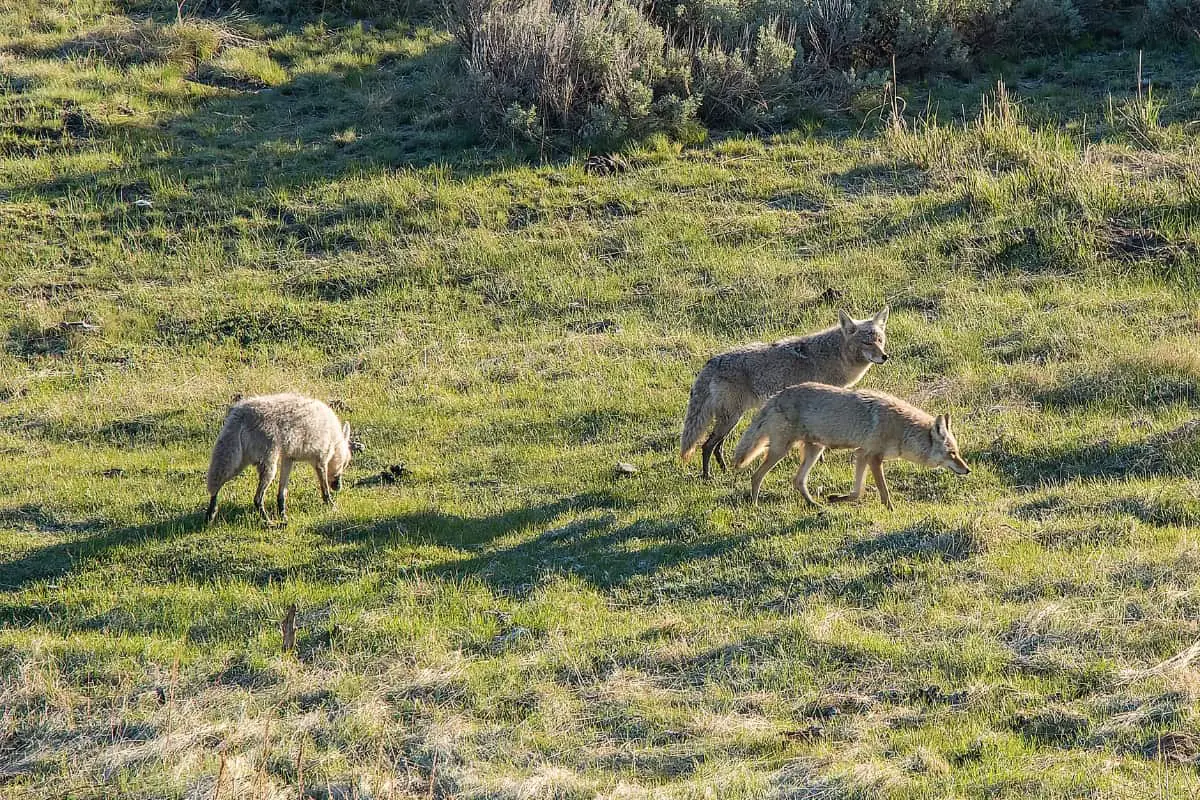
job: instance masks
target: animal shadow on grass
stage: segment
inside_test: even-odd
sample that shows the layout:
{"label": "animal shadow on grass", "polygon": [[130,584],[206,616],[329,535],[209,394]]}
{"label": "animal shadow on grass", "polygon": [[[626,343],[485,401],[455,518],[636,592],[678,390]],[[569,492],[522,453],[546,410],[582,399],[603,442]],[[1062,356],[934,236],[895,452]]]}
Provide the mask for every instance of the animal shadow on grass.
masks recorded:
{"label": "animal shadow on grass", "polygon": [[[469,517],[426,510],[380,520],[361,526],[328,525],[318,530],[335,541],[360,543],[364,561],[383,543],[392,543],[398,539],[428,541],[461,549],[464,557],[423,568],[425,576],[447,579],[478,578],[499,592],[523,594],[531,591],[550,576],[568,574],[584,580],[601,590],[618,588],[641,576],[690,560],[716,557],[739,546],[745,537],[703,535],[692,518],[640,519],[618,525],[615,513],[623,501],[607,491],[585,493],[536,506],[519,508],[489,516]],[[512,545],[493,545],[525,529],[537,533]],[[572,511],[581,516],[548,528],[556,518]]]}
{"label": "animal shadow on grass", "polygon": [[[334,542],[357,543],[355,551],[338,554],[343,564],[359,562],[368,569],[381,545],[419,541],[459,548],[462,557],[419,567],[422,576],[447,580],[478,579],[501,594],[526,595],[554,577],[569,575],[605,592],[618,591],[629,599],[664,599],[725,598],[779,609],[790,608],[799,599],[817,597],[851,599],[870,606],[890,593],[924,592],[925,573],[934,559],[963,560],[981,549],[971,533],[920,524],[847,549],[833,544],[841,524],[839,515],[806,513],[775,528],[747,534],[709,531],[704,515],[617,520],[618,499],[601,491],[488,516],[470,517],[426,511],[402,515],[359,526],[330,525],[320,530]],[[736,554],[750,546],[753,539],[767,540],[795,536],[810,568],[797,572],[794,555],[764,553],[749,573]],[[555,524],[556,517],[576,511],[579,515]]]}
{"label": "animal shadow on grass", "polygon": [[898,164],[871,163],[857,166],[836,174],[828,176],[827,180],[835,188],[851,194],[868,194],[874,192],[884,194],[907,195],[918,195],[928,184],[928,174],[915,162],[907,161]]}
{"label": "animal shadow on grass", "polygon": [[846,669],[865,670],[878,667],[883,660],[882,656],[866,647],[851,641],[833,642],[818,640],[799,630],[790,630],[783,633],[756,635],[693,655],[660,659],[654,668],[685,679],[689,684],[702,685],[715,677],[725,681],[731,673],[744,673],[746,678],[753,680],[762,665],[783,661],[801,663],[816,671],[843,673]]}
{"label": "animal shadow on grass", "polygon": [[1036,449],[1016,451],[1002,441],[994,443],[986,457],[1003,481],[1011,486],[1026,487],[1057,485],[1080,479],[1121,479],[1158,477],[1176,475],[1182,480],[1187,479],[1200,464],[1200,422],[1193,420],[1175,429],[1147,437],[1139,441],[1117,444],[1105,440],[1079,445],[1040,446]]}
{"label": "animal shadow on grass", "polygon": [[[203,514],[198,511],[167,520],[123,527],[118,526],[106,527],[103,522],[89,522],[71,527],[84,535],[80,538],[75,538],[42,547],[36,547],[24,554],[0,564],[0,590],[17,590],[36,582],[60,577],[82,565],[102,557],[111,550],[152,539],[156,541],[185,536],[201,529],[204,525]],[[1,519],[15,510],[0,511]],[[61,530],[61,527],[47,527],[47,531]]]}
{"label": "animal shadow on grass", "polygon": [[898,530],[885,532],[873,538],[859,541],[846,548],[846,557],[858,559],[869,559],[876,556],[890,561],[898,558],[937,559],[945,561],[963,561],[983,551],[983,545],[974,531],[964,527],[951,527],[931,518]]}

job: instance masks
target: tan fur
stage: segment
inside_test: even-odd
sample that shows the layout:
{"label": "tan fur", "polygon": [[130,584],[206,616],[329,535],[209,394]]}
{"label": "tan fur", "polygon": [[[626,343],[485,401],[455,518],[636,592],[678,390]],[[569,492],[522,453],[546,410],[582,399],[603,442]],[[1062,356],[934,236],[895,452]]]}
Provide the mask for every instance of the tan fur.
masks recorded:
{"label": "tan fur", "polygon": [[693,455],[710,423],[713,427],[703,447],[702,473],[707,478],[710,474],[710,457],[715,455],[718,464],[725,469],[721,447],[725,439],[741,417],[787,386],[812,381],[838,386],[852,386],[862,379],[872,364],[886,362],[886,324],[889,312],[886,307],[869,320],[855,320],[842,311],[838,326],[809,335],[785,338],[772,343],[750,343],[715,356],[706,363],[692,386],[681,437],[681,457],[685,462]]}
{"label": "tan fur", "polygon": [[250,465],[256,466],[260,477],[254,503],[265,522],[271,522],[263,503],[266,489],[278,471],[279,477],[277,504],[281,520],[286,521],[287,488],[294,461],[309,463],[314,467],[325,503],[332,504],[331,490],[340,488],[341,475],[351,459],[349,424],[342,425],[333,411],[322,401],[293,394],[279,394],[245,399],[232,406],[226,418],[213,451],[207,476],[210,503],[206,517],[209,523],[215,517],[218,493],[223,485],[234,478]]}
{"label": "tan fur", "polygon": [[962,475],[971,471],[960,456],[948,415],[934,417],[900,399],[881,392],[847,389],[809,382],[788,388],[773,396],[757,414],[737,444],[734,456],[734,468],[743,469],[766,450],[767,457],[752,476],[751,497],[756,503],[762,479],[777,462],[802,444],[805,457],[793,483],[807,502],[816,505],[807,488],[807,475],[825,448],[852,448],[856,450],[855,486],[850,495],[831,497],[831,501],[858,500],[862,494],[866,468],[870,467],[883,503],[891,510],[892,504],[882,469],[883,460],[900,458],[930,467],[944,467]]}

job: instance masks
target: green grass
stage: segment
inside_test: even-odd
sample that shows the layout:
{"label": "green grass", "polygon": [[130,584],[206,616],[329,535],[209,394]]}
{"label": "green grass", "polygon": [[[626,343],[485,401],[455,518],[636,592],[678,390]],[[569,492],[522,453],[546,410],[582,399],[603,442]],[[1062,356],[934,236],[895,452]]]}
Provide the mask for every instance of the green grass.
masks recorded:
{"label": "green grass", "polygon": [[[983,99],[997,77],[911,89],[909,107],[938,109],[900,131],[827,125],[771,137],[730,137],[686,150],[659,138],[628,149],[628,171],[595,177],[577,156],[535,164],[483,144],[457,121],[453,47],[438,30],[328,25],[285,27],[263,19],[133,24],[117,5],[9,2],[0,18],[0,316],[6,328],[0,375],[0,786],[3,797],[299,797],[536,798],[1194,797],[1200,673],[1188,662],[1159,666],[1197,641],[1200,430],[1197,426],[1200,181],[1195,124],[1200,72],[1186,54],[1146,53],[1157,118],[1138,112],[1131,53],[1087,53],[1011,67],[1007,102]],[[892,360],[864,381],[954,416],[971,477],[891,466],[896,513],[869,501],[814,514],[796,499],[784,468],[769,476],[759,508],[745,505],[746,475],[701,482],[674,454],[689,384],[707,356],[733,344],[831,326],[840,306],[862,315],[890,302]],[[291,525],[268,530],[254,516],[249,475],[229,485],[218,524],[201,527],[206,459],[231,395],[287,389],[331,400],[364,440],[334,511],[324,509],[307,470],[293,481]],[[838,453],[813,473],[826,495],[849,485],[850,460]],[[279,623],[290,603],[300,610],[296,653],[281,654]],[[398,485],[376,477],[397,462],[407,469]],[[616,461],[633,462],[640,472],[618,479]]]}

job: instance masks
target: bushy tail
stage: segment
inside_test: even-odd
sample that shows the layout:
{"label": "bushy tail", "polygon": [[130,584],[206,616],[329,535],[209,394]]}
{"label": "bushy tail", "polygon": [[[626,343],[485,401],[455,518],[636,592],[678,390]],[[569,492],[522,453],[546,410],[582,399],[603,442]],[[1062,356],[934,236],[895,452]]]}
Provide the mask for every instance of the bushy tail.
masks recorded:
{"label": "bushy tail", "polygon": [[223,485],[237,473],[242,463],[242,446],[240,432],[237,426],[226,425],[220,433],[213,451],[207,474],[207,486],[210,495],[215,495]]}
{"label": "bushy tail", "polygon": [[766,421],[771,409],[764,409],[755,415],[750,424],[738,441],[733,457],[733,468],[738,469],[744,468],[760,456],[769,445],[769,436],[766,430]]}
{"label": "bushy tail", "polygon": [[714,416],[711,406],[710,381],[703,369],[691,390],[681,436],[680,449],[681,459],[686,462],[694,454],[710,424]]}

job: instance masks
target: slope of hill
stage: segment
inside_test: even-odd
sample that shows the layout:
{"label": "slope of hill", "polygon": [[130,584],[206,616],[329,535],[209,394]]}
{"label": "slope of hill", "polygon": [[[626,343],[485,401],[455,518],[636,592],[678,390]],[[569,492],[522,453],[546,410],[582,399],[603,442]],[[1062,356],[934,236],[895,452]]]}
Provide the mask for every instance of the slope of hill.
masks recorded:
{"label": "slope of hill", "polygon": [[[1196,146],[1200,62],[1190,50],[1145,53],[1151,96],[1134,94],[1137,53],[1105,51],[1029,61],[977,80],[908,87],[909,107],[938,111],[895,124],[725,137],[687,149],[658,137],[626,151],[624,169],[594,175],[581,155],[538,163],[480,144],[453,115],[454,48],[438,29],[238,21],[140,22],[101,2],[0,4],[0,316],[4,321],[0,399],[0,789],[3,797],[467,797],[512,798],[1193,797],[1198,789],[1197,643],[1200,428],[1196,421],[1200,186]],[[864,316],[888,302],[893,359],[865,381],[954,416],[972,476],[893,466],[894,514],[869,501],[814,513],[797,500],[783,469],[769,476],[760,507],[746,506],[744,474],[703,482],[674,453],[690,382],[708,355],[730,345],[833,325],[840,307]],[[206,457],[231,396],[289,389],[329,399],[363,440],[335,510],[323,509],[310,473],[296,473],[288,528],[264,528],[250,508],[251,477],[231,483],[218,524],[202,527]],[[813,475],[825,495],[848,486],[850,459],[835,453]],[[280,620],[297,606],[296,652],[280,652]]]}

